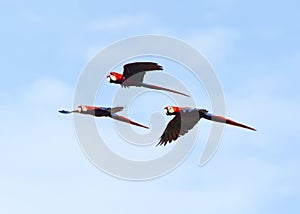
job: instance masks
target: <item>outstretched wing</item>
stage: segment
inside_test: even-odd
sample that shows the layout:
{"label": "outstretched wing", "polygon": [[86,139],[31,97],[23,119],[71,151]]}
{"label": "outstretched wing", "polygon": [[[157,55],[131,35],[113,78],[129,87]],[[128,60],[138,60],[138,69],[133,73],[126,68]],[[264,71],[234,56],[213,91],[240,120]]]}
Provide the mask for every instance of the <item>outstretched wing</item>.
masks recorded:
{"label": "outstretched wing", "polygon": [[158,65],[157,63],[149,62],[136,62],[132,63],[126,64],[123,66],[123,76],[126,79],[130,78],[132,80],[130,81],[139,82],[143,82],[143,79],[146,71],[159,70],[163,70],[162,66]]}
{"label": "outstretched wing", "polygon": [[120,116],[116,114],[113,114],[112,112],[111,116],[113,119],[121,121],[127,123],[137,126],[142,127],[144,128],[149,129],[149,127],[142,125],[127,118],[122,116]]}
{"label": "outstretched wing", "polygon": [[109,116],[109,117],[113,114],[117,112],[121,111],[125,108],[123,107],[112,107],[114,108],[106,107],[98,107],[96,108],[92,111],[89,113],[95,115],[97,117],[105,116]]}
{"label": "outstretched wing", "polygon": [[88,114],[92,115],[96,117],[105,117],[110,116],[110,108],[108,107],[94,107],[96,108],[87,111],[86,114]]}
{"label": "outstretched wing", "polygon": [[180,133],[181,121],[180,115],[178,114],[169,122],[161,137],[159,142],[156,146],[166,145],[166,144],[171,142],[171,141],[175,140],[179,137]]}
{"label": "outstretched wing", "polygon": [[59,113],[65,114],[69,114],[74,112],[73,111],[61,110],[59,110]]}
{"label": "outstretched wing", "polygon": [[110,112],[113,114],[123,110],[125,108],[123,107],[114,107],[112,108],[111,108]]}
{"label": "outstretched wing", "polygon": [[181,136],[185,134],[195,126],[200,119],[199,114],[198,112],[194,112],[190,113],[185,113],[177,114],[168,124],[161,137],[159,142],[156,146],[162,146],[160,145],[166,146],[168,142],[169,143],[176,140]]}

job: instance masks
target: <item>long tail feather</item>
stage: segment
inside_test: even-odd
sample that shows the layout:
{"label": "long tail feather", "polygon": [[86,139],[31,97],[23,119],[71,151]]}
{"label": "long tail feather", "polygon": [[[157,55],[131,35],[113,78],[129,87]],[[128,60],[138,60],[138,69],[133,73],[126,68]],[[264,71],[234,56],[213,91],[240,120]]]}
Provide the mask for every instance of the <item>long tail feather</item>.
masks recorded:
{"label": "long tail feather", "polygon": [[142,83],[141,82],[140,86],[147,88],[158,90],[161,90],[170,92],[182,95],[187,97],[191,97],[188,95],[183,93],[170,89],[158,86],[148,84]]}
{"label": "long tail feather", "polygon": [[113,119],[121,121],[127,123],[137,126],[142,127],[148,129],[149,129],[149,127],[142,125],[127,118],[122,116],[120,116],[116,114],[111,114],[111,116]]}
{"label": "long tail feather", "polygon": [[225,117],[213,115],[209,113],[205,113],[206,117],[204,118],[217,122],[224,123],[235,126],[244,128],[254,131],[256,131],[256,129],[251,127],[237,122],[230,119],[225,118]]}

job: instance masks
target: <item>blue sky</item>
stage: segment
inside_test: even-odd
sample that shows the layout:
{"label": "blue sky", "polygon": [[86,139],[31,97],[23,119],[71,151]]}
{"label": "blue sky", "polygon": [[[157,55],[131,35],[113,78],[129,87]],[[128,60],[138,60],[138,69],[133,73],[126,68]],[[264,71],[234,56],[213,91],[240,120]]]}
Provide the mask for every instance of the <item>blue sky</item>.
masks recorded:
{"label": "blue sky", "polygon": [[[299,213],[300,186],[299,155],[300,144],[298,117],[300,91],[299,80],[300,58],[299,41],[300,35],[298,1],[288,1],[280,3],[272,1],[256,1],[248,2],[232,0],[228,1],[186,1],[179,3],[171,1],[126,1],[126,3],[90,1],[75,2],[1,1],[1,82],[0,89],[1,101],[0,186],[0,213],[21,213],[142,213],[166,212],[181,213]],[[226,126],[219,150],[207,165],[200,168],[197,164],[209,132],[210,122],[200,121],[197,145],[185,162],[166,176],[145,182],[133,182],[116,179],[100,171],[91,164],[82,152],[75,136],[72,119],[58,114],[57,109],[72,107],[72,99],[78,77],[83,68],[96,53],[113,42],[132,36],[146,34],[158,34],[171,36],[185,41],[201,52],[213,66],[222,84],[226,100],[226,115],[237,120],[250,124],[260,130],[256,133]],[[205,95],[200,86],[191,86],[191,94]],[[202,107],[209,108],[207,97],[196,101]],[[147,123],[144,117],[131,115],[134,119]],[[118,90],[118,86],[107,86],[111,93]],[[101,123],[110,125],[110,120],[102,119]]]}

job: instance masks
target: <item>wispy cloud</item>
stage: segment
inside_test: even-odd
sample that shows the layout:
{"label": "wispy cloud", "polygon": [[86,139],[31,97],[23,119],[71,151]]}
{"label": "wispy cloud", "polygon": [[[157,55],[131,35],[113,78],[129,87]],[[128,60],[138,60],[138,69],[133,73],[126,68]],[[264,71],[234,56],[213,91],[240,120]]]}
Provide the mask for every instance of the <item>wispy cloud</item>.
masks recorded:
{"label": "wispy cloud", "polygon": [[204,29],[198,32],[194,32],[193,34],[188,36],[187,39],[191,44],[193,46],[205,56],[209,61],[216,62],[223,60],[225,56],[227,56],[230,52],[234,50],[234,44],[236,40],[237,40],[239,35],[237,31],[233,29],[229,28],[221,27],[216,27],[212,28]]}
{"label": "wispy cloud", "polygon": [[88,30],[95,31],[108,32],[110,33],[114,32],[118,32],[126,30],[137,29],[142,27],[145,28],[150,25],[152,21],[145,15],[140,15],[136,14],[138,15],[127,15],[111,17],[106,18],[97,20],[93,20],[88,23],[87,28]]}

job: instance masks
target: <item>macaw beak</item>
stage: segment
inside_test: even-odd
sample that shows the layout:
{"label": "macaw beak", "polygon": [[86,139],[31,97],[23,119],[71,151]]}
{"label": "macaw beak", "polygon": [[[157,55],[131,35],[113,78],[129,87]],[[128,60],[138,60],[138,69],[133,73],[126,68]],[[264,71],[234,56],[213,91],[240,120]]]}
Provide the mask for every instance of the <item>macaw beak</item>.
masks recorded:
{"label": "macaw beak", "polygon": [[168,110],[166,106],[164,109],[164,112],[167,116],[168,114]]}
{"label": "macaw beak", "polygon": [[107,75],[106,78],[108,82],[112,82],[111,81],[110,75]]}

